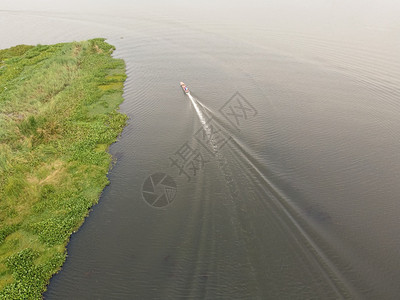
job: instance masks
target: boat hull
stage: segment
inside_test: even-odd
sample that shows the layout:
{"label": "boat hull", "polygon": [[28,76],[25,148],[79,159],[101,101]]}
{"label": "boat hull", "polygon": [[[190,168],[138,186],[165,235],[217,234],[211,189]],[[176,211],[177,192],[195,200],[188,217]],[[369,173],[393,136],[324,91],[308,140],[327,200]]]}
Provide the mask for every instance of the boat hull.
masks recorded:
{"label": "boat hull", "polygon": [[190,93],[189,88],[184,84],[186,83],[180,82],[180,85],[184,93],[189,94]]}

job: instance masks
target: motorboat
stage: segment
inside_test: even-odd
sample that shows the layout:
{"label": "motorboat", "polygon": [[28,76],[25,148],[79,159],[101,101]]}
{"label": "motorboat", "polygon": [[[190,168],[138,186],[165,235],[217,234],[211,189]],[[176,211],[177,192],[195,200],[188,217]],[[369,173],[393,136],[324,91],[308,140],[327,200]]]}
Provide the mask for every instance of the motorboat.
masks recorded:
{"label": "motorboat", "polygon": [[180,85],[182,89],[186,94],[190,93],[189,88],[184,84],[186,83],[180,82]]}

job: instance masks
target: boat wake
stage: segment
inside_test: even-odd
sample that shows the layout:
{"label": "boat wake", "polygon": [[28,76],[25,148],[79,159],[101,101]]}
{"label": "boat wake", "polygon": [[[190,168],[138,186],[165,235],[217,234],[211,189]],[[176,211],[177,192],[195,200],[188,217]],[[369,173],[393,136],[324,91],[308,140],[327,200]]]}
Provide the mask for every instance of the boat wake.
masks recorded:
{"label": "boat wake", "polygon": [[[225,128],[229,135],[232,133],[214,113],[188,92],[187,94],[194,108],[215,155],[216,160],[227,189],[225,207],[230,219],[230,223],[234,228],[237,240],[247,240],[249,235],[255,237],[258,225],[253,224],[250,215],[255,216],[262,212],[272,220],[269,226],[276,227],[276,232],[280,231],[283,236],[290,236],[294,239],[281,242],[297,249],[302,255],[302,260],[307,261],[312,268],[336,297],[347,295],[351,288],[344,284],[344,280],[338,270],[314,240],[313,235],[306,230],[304,223],[296,210],[281,192],[269,179],[255,159],[250,149],[240,143],[239,137],[232,137],[228,147],[222,152],[217,140],[213,139],[216,126]],[[252,245],[244,252],[253,253],[257,245]],[[250,272],[249,277],[257,276]],[[244,199],[253,199],[250,202]],[[243,231],[248,233],[243,236]],[[252,244],[247,242],[247,246]],[[253,262],[255,267],[257,262]]]}

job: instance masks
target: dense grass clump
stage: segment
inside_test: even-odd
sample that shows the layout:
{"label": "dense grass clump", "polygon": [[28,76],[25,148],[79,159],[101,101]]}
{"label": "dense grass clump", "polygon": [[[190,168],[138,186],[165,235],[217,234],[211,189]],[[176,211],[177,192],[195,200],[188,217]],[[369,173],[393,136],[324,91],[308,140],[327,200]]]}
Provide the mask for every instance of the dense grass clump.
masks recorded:
{"label": "dense grass clump", "polygon": [[48,45],[29,46],[21,45],[0,51],[0,299],[40,299],[51,276],[60,269],[65,259],[65,247],[71,234],[78,229],[90,209],[98,200],[101,192],[108,183],[106,175],[111,165],[111,157],[106,151],[109,145],[116,141],[126,122],[126,116],[117,112],[118,107],[122,100],[122,87],[126,78],[124,61],[110,57],[114,48],[102,39],[94,39],[89,41]]}

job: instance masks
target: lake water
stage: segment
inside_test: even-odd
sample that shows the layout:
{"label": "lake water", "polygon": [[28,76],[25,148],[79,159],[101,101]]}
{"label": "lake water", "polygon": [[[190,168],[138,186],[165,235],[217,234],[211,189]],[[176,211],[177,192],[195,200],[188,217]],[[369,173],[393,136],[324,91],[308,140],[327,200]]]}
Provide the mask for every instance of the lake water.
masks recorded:
{"label": "lake water", "polygon": [[[115,57],[125,59],[128,74],[121,111],[129,116],[129,123],[119,140],[109,151],[118,159],[109,176],[111,182],[79,231],[73,235],[68,246],[68,257],[62,271],[53,277],[44,296],[48,299],[334,299],[342,298],[398,299],[400,292],[400,102],[400,5],[394,1],[282,1],[199,1],[193,4],[186,1],[108,1],[3,1],[0,5],[0,48],[20,44],[44,44],[101,37],[116,46]],[[183,80],[192,91],[190,97],[184,94],[178,84]]]}

